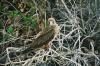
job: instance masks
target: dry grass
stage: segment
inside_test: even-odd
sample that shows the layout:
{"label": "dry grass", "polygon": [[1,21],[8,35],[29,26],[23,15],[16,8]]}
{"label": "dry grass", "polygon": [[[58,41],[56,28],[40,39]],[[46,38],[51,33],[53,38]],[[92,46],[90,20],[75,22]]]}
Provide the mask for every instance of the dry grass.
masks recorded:
{"label": "dry grass", "polygon": [[[61,19],[59,19],[55,18],[60,27],[60,32],[58,36],[50,43],[50,48],[47,50],[41,49],[35,52],[37,54],[35,54],[31,52],[24,54],[18,54],[15,52],[21,52],[21,51],[26,48],[22,46],[15,48],[17,47],[7,47],[5,51],[0,55],[0,59],[1,59],[6,56],[6,63],[3,65],[8,66],[8,65],[15,66],[38,66],[36,65],[43,66],[48,66],[48,65],[51,61],[52,60],[56,63],[52,65],[56,66],[58,64],[60,66],[99,66],[100,64],[100,59],[99,54],[100,54],[98,49],[95,49],[96,45],[97,47],[96,42],[97,40],[92,39],[92,37],[93,37],[100,32],[100,18],[94,18],[96,15],[92,17],[93,16],[87,17],[89,16],[85,16],[89,19],[85,21],[82,14],[84,14],[85,13],[81,10],[85,9],[84,6],[82,9],[81,4],[76,4],[74,0],[73,2],[75,3],[68,2],[70,3],[72,8],[69,8],[65,1],[64,0],[60,0],[61,3],[57,3],[57,8],[53,8],[55,9],[51,11],[56,11],[54,10],[58,9],[59,13],[65,17],[61,17]],[[22,40],[27,41],[27,39],[23,39],[22,37],[24,36],[17,37],[13,37],[15,36],[9,35],[11,36],[10,40],[6,41],[2,43],[0,43],[0,45],[2,45],[6,43],[14,42],[19,39]],[[80,15],[77,13],[80,12],[80,14],[81,18],[80,18],[76,15]],[[89,9],[89,3],[88,6],[85,8],[88,9]],[[7,32],[3,32],[4,34]],[[10,54],[14,54],[14,58],[13,55]],[[20,44],[22,43],[20,42],[19,42]],[[100,42],[99,44],[98,47],[100,44]]]}

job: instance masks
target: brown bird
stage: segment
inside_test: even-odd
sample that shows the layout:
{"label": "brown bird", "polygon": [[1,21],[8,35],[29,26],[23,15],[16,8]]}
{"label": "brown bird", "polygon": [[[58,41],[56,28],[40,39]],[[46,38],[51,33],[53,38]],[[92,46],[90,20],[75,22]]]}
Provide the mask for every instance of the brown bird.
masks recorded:
{"label": "brown bird", "polygon": [[32,50],[35,50],[39,48],[48,49],[49,47],[50,40],[51,42],[56,36],[57,38],[57,36],[59,32],[59,27],[54,18],[49,18],[48,21],[50,25],[43,30],[39,32],[36,36],[36,38],[35,38],[30,46],[21,53],[26,53]]}

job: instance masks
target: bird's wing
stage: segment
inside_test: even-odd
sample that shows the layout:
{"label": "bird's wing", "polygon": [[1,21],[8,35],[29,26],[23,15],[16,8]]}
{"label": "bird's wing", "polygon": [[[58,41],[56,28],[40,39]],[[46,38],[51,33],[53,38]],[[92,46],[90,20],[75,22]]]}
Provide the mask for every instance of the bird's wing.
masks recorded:
{"label": "bird's wing", "polygon": [[38,48],[50,42],[54,37],[55,33],[54,28],[50,27],[49,28],[42,31],[41,30],[41,35],[37,37],[34,41],[32,46],[30,47],[34,48]]}

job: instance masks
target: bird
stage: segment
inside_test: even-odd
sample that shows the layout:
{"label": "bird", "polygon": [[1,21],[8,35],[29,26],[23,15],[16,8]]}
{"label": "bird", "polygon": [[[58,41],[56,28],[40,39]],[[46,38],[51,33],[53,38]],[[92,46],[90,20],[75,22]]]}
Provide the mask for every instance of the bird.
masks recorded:
{"label": "bird", "polygon": [[49,24],[50,25],[38,33],[30,46],[23,51],[22,52],[22,53],[26,53],[32,51],[30,50],[35,50],[41,48],[46,50],[47,49],[50,47],[49,44],[50,42],[58,36],[60,27],[58,25],[53,17],[52,17],[48,19]]}

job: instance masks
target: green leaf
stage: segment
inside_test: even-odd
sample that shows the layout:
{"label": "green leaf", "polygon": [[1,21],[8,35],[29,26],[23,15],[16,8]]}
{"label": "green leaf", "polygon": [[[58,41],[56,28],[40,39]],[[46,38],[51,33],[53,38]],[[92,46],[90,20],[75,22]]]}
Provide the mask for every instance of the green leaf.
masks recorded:
{"label": "green leaf", "polygon": [[33,29],[34,28],[36,27],[36,20],[32,20],[32,21],[31,25]]}
{"label": "green leaf", "polygon": [[12,26],[10,26],[12,25],[8,26],[7,31],[7,33],[12,33],[14,30]]}
{"label": "green leaf", "polygon": [[18,11],[9,11],[9,13],[8,17],[13,17],[14,18],[19,15],[20,15]]}
{"label": "green leaf", "polygon": [[29,26],[31,24],[32,20],[33,19],[29,16],[23,16],[23,20],[25,25]]}

